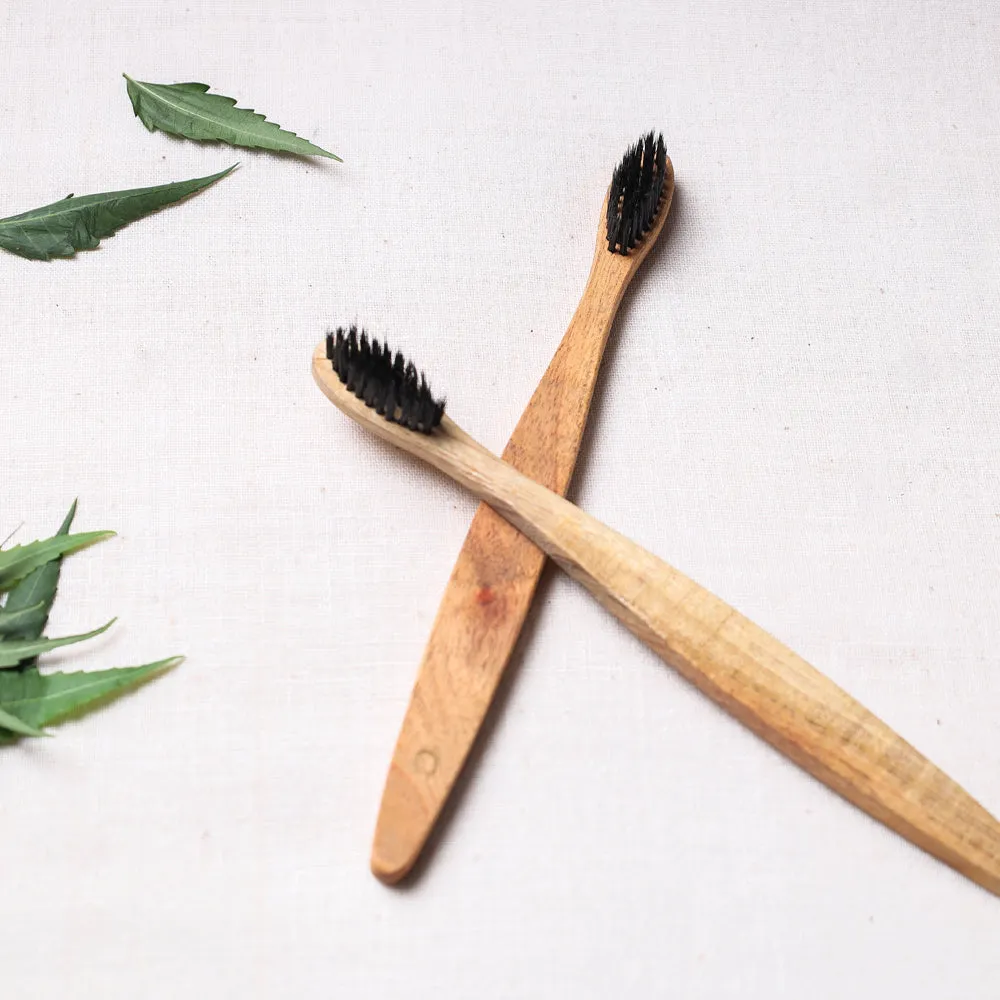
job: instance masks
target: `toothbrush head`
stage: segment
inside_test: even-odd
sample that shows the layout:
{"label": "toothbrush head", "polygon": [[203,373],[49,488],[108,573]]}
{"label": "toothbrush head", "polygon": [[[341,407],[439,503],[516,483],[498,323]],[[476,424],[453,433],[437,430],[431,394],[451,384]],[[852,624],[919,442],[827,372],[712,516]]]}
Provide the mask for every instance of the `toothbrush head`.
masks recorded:
{"label": "toothbrush head", "polygon": [[359,332],[355,325],[346,332],[341,328],[326,335],[326,357],[345,388],[388,421],[425,434],[430,434],[441,422],[445,406],[444,400],[435,400],[422,372],[418,373],[412,362],[407,362],[400,351],[393,354],[387,343],[381,345],[377,339],[369,339],[364,331]]}
{"label": "toothbrush head", "polygon": [[655,139],[652,131],[628,149],[614,171],[608,196],[606,229],[609,252],[626,255],[639,244],[655,223],[662,207],[665,183],[672,172],[669,167],[662,133]]}

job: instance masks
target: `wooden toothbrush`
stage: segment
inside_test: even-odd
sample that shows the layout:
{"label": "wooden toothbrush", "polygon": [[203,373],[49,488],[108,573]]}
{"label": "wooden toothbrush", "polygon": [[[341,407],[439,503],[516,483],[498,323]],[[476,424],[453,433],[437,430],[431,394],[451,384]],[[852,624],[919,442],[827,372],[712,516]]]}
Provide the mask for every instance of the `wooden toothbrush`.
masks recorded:
{"label": "wooden toothbrush", "polygon": [[469,489],[539,546],[650,648],[734,717],[825,784],[893,830],[996,895],[1000,895],[1000,823],[957,784],[833,682],[734,609],[656,557],[493,455],[448,419],[414,366],[352,330],[346,338],[341,330],[318,346],[312,361],[313,375],[324,394],[349,416],[385,440],[426,461]]}
{"label": "wooden toothbrush", "polygon": [[[545,554],[486,505],[479,506],[442,599],[425,651],[387,776],[373,842],[371,869],[381,879],[392,884],[407,874],[418,857],[465,762],[487,712],[522,627],[544,565]],[[628,150],[616,169],[601,212],[595,252],[585,291],[560,345],[503,452],[504,460],[560,495],[567,491],[579,450],[604,349],[623,294],[663,228],[673,196],[673,170],[661,137],[650,133]]]}

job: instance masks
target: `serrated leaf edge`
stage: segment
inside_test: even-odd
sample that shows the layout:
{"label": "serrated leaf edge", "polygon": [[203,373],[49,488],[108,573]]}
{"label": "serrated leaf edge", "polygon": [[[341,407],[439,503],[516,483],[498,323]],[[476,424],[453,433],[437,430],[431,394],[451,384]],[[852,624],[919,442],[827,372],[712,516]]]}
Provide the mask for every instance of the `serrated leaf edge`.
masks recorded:
{"label": "serrated leaf edge", "polygon": [[[47,564],[57,558],[74,553],[115,536],[115,531],[105,530],[79,533],[72,535],[58,535],[13,547],[5,550],[0,550],[0,591],[9,591],[18,583],[36,569]],[[53,548],[53,554],[45,559],[18,572],[17,576],[5,578],[5,574],[12,572],[11,567],[16,565],[17,560],[6,558],[20,551],[20,558],[33,556],[32,550],[36,551],[48,544]]]}
{"label": "serrated leaf edge", "polygon": [[[122,678],[124,682],[121,687],[103,693],[90,702],[85,701],[60,714],[54,715],[47,725],[55,725],[89,712],[103,704],[103,698],[114,700],[147,682],[180,665],[186,659],[182,654],[142,665],[93,671],[53,672],[38,676],[51,677],[85,677],[89,674],[98,674],[91,687],[100,687],[110,679],[108,675],[119,673],[133,675]],[[18,735],[33,736],[51,736],[46,731],[35,729],[7,709],[45,700],[39,697],[4,702],[0,709],[0,730],[7,729]],[[3,717],[14,719],[22,727],[32,731],[22,733],[3,722]],[[0,741],[5,735],[0,732]],[[76,693],[86,688],[80,688]]]}
{"label": "serrated leaf edge", "polygon": [[[180,136],[191,141],[215,141],[241,148],[258,149],[265,152],[287,152],[296,155],[320,155],[342,163],[343,159],[302,136],[268,119],[266,115],[251,108],[241,108],[237,106],[237,99],[219,93],[209,94],[212,85],[191,82],[184,84],[165,84],[155,85],[160,87],[179,86],[204,88],[197,92],[229,101],[235,111],[245,111],[260,117],[263,123],[275,126],[280,132],[300,140],[313,148],[314,153],[300,153],[294,150],[276,150],[263,146],[251,146],[233,143],[221,138],[199,140],[184,136]],[[218,125],[216,121],[188,107],[179,105],[168,100],[162,93],[151,91],[149,87],[154,86],[147,81],[138,81],[123,73],[123,77],[138,90],[153,99],[161,101],[178,113],[196,118],[210,125]],[[157,125],[150,125],[143,117],[130,94],[130,99],[135,114],[150,132],[158,130],[166,134],[179,135]]]}
{"label": "serrated leaf edge", "polygon": [[[107,631],[118,618],[114,618],[102,626],[89,632],[53,639],[43,637],[33,640],[0,641],[0,669],[13,669],[23,660],[73,644],[91,639]],[[15,659],[10,658],[16,655]]]}

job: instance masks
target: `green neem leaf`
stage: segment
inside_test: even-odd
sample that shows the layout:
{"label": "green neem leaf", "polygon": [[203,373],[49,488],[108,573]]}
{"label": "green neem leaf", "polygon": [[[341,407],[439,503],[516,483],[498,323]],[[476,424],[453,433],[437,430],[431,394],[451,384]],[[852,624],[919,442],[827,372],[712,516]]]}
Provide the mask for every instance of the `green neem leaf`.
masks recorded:
{"label": "green neem leaf", "polygon": [[200,83],[156,84],[134,80],[124,73],[127,84],[127,91],[136,115],[150,131],[158,130],[192,139],[206,141],[220,141],[236,146],[327,157],[340,161],[339,157],[278,126],[252,110],[235,108],[236,100],[219,94],[208,94],[209,85]]}
{"label": "green neem leaf", "polygon": [[72,195],[58,202],[14,216],[0,220],[0,247],[26,258],[48,260],[54,257],[71,257],[77,250],[97,248],[102,238],[112,235],[124,225],[202,190],[232,171],[235,165],[214,175],[152,187],[96,194],[76,198]]}
{"label": "green neem leaf", "polygon": [[47,539],[13,547],[7,550],[0,550],[0,591],[10,590],[14,585],[34,571],[52,560],[114,536],[114,531],[93,531],[69,535],[60,535]]}
{"label": "green neem leaf", "polygon": [[[35,729],[36,733],[42,727],[89,710],[179,664],[184,657],[173,657],[141,666],[120,668],[101,671],[42,674],[34,667],[24,671],[0,671],[0,707],[8,718],[13,717],[23,725]],[[0,727],[15,730],[0,718]]]}
{"label": "green neem leaf", "polygon": [[101,627],[87,633],[53,639],[42,638],[30,640],[0,641],[0,669],[16,666],[22,661],[30,657],[34,657],[54,649],[84,641],[103,633],[117,620],[113,619]]}
{"label": "green neem leaf", "polygon": [[45,606],[44,602],[39,603],[20,610],[8,611],[6,606],[0,610],[0,637],[7,637],[14,636],[18,638],[23,638],[23,632],[33,628],[39,617],[45,613]]}
{"label": "green neem leaf", "polygon": [[36,737],[42,737],[47,735],[46,733],[29,725],[18,718],[0,708],[0,739],[4,736],[3,730],[8,730],[12,733],[23,736]]}
{"label": "green neem leaf", "polygon": [[[57,556],[39,567],[25,577],[10,590],[0,618],[0,634],[22,639],[36,639],[42,634],[57,590],[62,561],[61,557]],[[57,532],[57,536],[67,536],[76,512],[77,504],[75,500]]]}

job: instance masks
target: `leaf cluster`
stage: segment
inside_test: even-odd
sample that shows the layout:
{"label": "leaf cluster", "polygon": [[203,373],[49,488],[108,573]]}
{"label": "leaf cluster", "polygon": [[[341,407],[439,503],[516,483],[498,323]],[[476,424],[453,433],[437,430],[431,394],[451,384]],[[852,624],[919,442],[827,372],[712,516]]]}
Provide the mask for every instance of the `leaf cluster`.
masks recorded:
{"label": "leaf cluster", "polygon": [[82,713],[178,664],[182,658],[174,657],[143,665],[98,671],[41,673],[36,657],[54,649],[87,640],[108,630],[115,620],[86,633],[50,639],[43,634],[56,594],[64,556],[115,535],[108,530],[69,534],[76,511],[75,501],[53,537],[0,550],[0,593],[6,597],[0,608],[0,741],[20,736],[45,736],[44,726]]}

